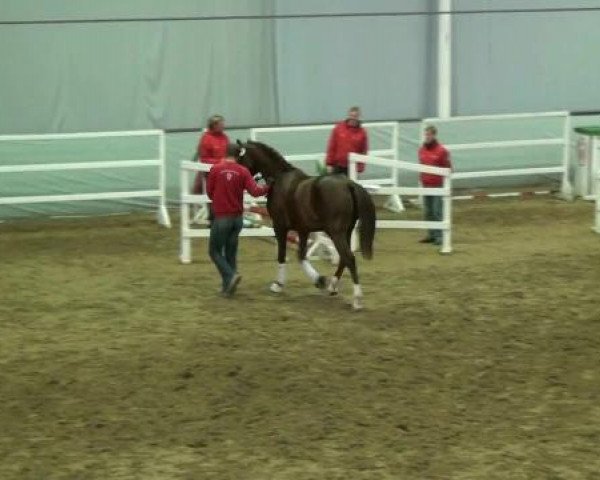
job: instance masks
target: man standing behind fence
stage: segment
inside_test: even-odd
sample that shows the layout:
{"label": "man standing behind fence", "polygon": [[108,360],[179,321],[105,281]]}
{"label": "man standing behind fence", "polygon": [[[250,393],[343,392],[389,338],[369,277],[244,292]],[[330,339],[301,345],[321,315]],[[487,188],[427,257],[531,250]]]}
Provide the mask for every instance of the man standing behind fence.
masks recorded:
{"label": "man standing behind fence", "polygon": [[[348,175],[348,166],[350,153],[366,154],[368,149],[368,138],[366,130],[361,126],[360,117],[360,108],[355,106],[350,108],[346,119],[335,126],[332,132],[328,143],[326,159],[327,169],[328,173]],[[359,173],[364,171],[365,165],[362,163],[357,163],[357,169]]]}
{"label": "man standing behind fence", "polygon": [[236,144],[227,145],[225,159],[210,170],[207,181],[207,193],[212,202],[212,209],[214,217],[211,226],[209,244],[209,255],[216,266],[222,278],[222,293],[227,296],[233,295],[241,279],[237,272],[237,261],[238,239],[243,226],[243,194],[245,190],[255,197],[267,195],[269,186],[259,186],[245,167],[237,163],[239,148]]}
{"label": "man standing behind fence", "polygon": [[[450,156],[447,150],[437,139],[437,128],[431,124],[424,129],[425,139],[424,143],[419,150],[419,161],[423,165],[445,168],[451,168]],[[426,221],[442,221],[443,217],[443,203],[442,196],[424,195],[424,213]],[[420,177],[423,187],[430,188],[441,188],[443,185],[443,176],[426,173],[421,173]],[[430,229],[427,236],[420,241],[422,243],[431,243],[437,245],[441,245],[442,241],[442,231],[438,229]]]}

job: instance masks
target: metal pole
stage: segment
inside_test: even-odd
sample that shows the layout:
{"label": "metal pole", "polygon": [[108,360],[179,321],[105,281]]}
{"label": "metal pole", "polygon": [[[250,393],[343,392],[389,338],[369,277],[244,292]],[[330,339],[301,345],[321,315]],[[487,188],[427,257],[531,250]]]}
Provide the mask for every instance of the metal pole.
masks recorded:
{"label": "metal pole", "polygon": [[[451,116],[452,108],[452,67],[451,63],[452,45],[451,30],[452,18],[449,13],[438,15],[438,96],[437,101],[438,113],[438,117],[443,118],[447,118]],[[438,5],[439,12],[450,12],[452,9],[452,0],[439,0]]]}

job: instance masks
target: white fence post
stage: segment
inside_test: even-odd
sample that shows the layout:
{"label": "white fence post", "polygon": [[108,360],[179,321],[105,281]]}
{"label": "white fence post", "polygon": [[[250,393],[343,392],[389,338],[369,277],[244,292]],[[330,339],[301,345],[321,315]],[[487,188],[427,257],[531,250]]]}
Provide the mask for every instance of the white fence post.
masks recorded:
{"label": "white fence post", "polygon": [[159,173],[159,189],[161,192],[161,196],[159,201],[158,218],[158,223],[168,228],[171,228],[171,223],[167,208],[166,200],[167,196],[166,163],[166,139],[165,132],[161,131],[158,139],[159,143],[159,158],[160,162]]}
{"label": "white fence post", "polygon": [[563,164],[564,171],[561,183],[561,195],[563,199],[571,201],[574,198],[573,189],[570,178],[570,163],[571,141],[571,117],[569,113],[566,117],[564,128]]}
{"label": "white fence post", "polygon": [[[396,194],[392,194],[389,198],[385,205],[385,208],[396,213],[400,213],[404,211],[404,206],[401,197]],[[395,123],[393,131],[393,138],[392,142],[393,156],[393,160],[399,160],[399,138],[400,132],[398,123]],[[399,170],[396,164],[392,169],[392,187],[399,187]]]}
{"label": "white fence post", "polygon": [[188,172],[189,171],[183,168],[180,171],[180,210],[181,214],[180,223],[180,263],[187,264],[191,263],[191,239],[188,234],[190,227],[190,204],[185,200],[185,195],[189,194],[189,188],[190,182]]}
{"label": "white fence post", "polygon": [[441,253],[447,254],[452,252],[452,189],[451,174],[444,177],[443,185],[445,192],[443,199],[443,219],[444,227],[443,232]]}

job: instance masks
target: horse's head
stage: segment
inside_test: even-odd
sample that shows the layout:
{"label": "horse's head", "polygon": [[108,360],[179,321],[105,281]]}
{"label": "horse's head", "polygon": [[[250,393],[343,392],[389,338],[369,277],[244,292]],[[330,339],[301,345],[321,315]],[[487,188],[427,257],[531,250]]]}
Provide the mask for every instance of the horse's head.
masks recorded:
{"label": "horse's head", "polygon": [[237,162],[245,167],[254,175],[261,173],[262,165],[264,161],[259,151],[248,141],[247,143],[243,143],[238,139],[236,143],[238,147],[238,153],[236,157]]}
{"label": "horse's head", "polygon": [[278,175],[294,168],[276,150],[269,146],[259,142],[249,140],[244,143],[237,139],[237,145],[239,149],[237,157],[238,163],[248,168],[252,175],[261,174],[266,180],[273,179]]}

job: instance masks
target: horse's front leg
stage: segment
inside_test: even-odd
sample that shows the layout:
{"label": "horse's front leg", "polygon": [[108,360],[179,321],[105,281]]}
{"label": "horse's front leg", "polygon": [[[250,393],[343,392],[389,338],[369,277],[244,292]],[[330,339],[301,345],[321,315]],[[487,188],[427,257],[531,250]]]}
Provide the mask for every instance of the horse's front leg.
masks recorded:
{"label": "horse's front leg", "polygon": [[298,257],[301,264],[302,268],[305,273],[317,288],[322,289],[326,288],[326,277],[319,274],[317,270],[315,269],[307,258],[308,233],[302,233],[298,232],[299,248],[298,253]]}
{"label": "horse's front leg", "polygon": [[282,293],[286,280],[286,259],[287,239],[288,229],[277,229],[276,227],[275,231],[278,248],[278,267],[276,279],[270,286],[270,291],[274,293]]}

